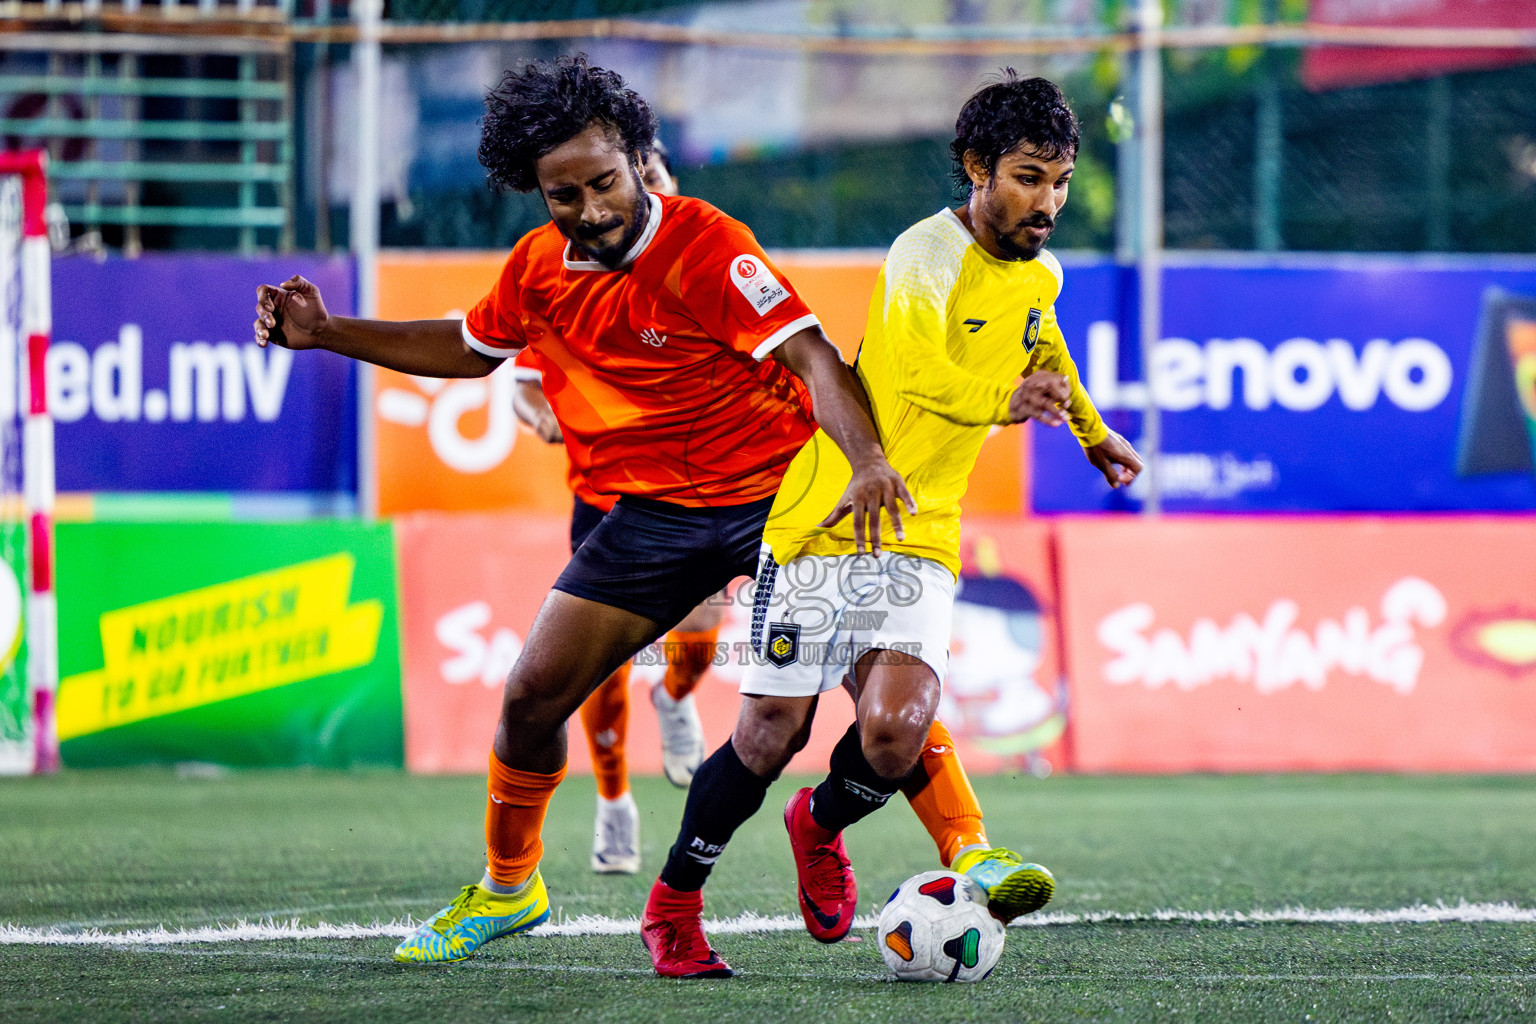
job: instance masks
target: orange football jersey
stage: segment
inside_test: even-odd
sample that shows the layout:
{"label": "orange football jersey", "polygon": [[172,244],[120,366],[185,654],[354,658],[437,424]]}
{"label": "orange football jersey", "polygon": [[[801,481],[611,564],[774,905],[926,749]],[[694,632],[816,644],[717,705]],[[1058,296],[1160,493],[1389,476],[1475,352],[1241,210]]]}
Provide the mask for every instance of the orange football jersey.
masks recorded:
{"label": "orange football jersey", "polygon": [[[567,483],[573,494],[586,504],[599,508],[605,511],[610,510],[616,502],[616,496],[598,494],[589,486],[572,459],[568,458]],[[514,373],[518,380],[542,381],[543,366],[533,349],[526,347],[518,351],[514,359]]]}
{"label": "orange football jersey", "polygon": [[494,288],[468,313],[463,326],[466,343],[489,357],[510,357],[526,346],[538,359],[545,394],[560,422],[573,474],[596,494],[646,497],[688,506],[739,505],[774,494],[787,464],[815,429],[809,396],[801,381],[768,355],[784,340],[819,321],[768,260],[748,228],[699,199],[652,196],[646,227],[620,266],[612,271],[573,249],[552,222],[528,234],[515,245]]}

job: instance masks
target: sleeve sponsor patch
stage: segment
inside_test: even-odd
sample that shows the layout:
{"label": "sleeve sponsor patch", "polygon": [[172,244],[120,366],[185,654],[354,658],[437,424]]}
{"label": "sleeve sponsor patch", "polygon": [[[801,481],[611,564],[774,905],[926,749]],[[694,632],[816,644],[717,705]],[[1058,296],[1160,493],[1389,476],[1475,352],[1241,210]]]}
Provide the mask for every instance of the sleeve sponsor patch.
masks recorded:
{"label": "sleeve sponsor patch", "polygon": [[750,254],[742,254],[732,260],[729,273],[731,281],[753,307],[760,316],[764,315],[790,296],[790,292],[777,279],[761,258]]}

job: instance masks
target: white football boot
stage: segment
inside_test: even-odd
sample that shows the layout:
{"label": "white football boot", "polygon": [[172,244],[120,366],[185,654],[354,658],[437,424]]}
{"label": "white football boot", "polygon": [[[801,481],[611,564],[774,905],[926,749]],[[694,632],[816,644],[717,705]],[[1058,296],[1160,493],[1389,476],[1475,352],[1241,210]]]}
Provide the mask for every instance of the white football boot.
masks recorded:
{"label": "white football boot", "polygon": [[676,701],[668,694],[664,685],[659,682],[651,686],[651,699],[657,713],[662,747],[664,774],[674,786],[686,789],[705,756],[705,740],[701,722],[692,693]]}
{"label": "white football boot", "polygon": [[591,867],[593,871],[602,874],[636,874],[640,867],[639,822],[638,809],[631,792],[627,792],[612,801],[598,796]]}

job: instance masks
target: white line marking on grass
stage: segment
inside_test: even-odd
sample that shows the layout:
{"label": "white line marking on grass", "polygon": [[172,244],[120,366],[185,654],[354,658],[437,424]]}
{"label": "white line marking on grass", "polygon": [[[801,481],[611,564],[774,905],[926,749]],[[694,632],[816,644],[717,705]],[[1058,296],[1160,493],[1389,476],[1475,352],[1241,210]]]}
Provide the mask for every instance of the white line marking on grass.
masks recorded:
{"label": "white line marking on grass", "polygon": [[[1460,903],[1455,905],[1437,904],[1373,910],[1342,908],[1315,910],[1300,907],[1246,912],[1165,910],[1141,912],[1040,913],[1014,922],[1013,927],[1047,927],[1131,923],[1178,923],[1232,925],[1283,924],[1351,924],[1536,923],[1536,909],[1505,903]],[[369,924],[302,924],[296,919],[285,922],[265,920],[171,930],[163,927],[114,932],[0,924],[0,945],[50,945],[150,946],[285,940],[348,940],[404,937],[417,926],[411,919]],[[536,937],[618,936],[639,934],[639,918],[581,915],[547,923],[527,934]],[[716,935],[793,932],[804,927],[800,917],[787,915],[765,916],[747,912],[737,917],[706,922],[706,931]],[[855,919],[855,928],[867,929],[875,927],[876,917],[862,916]]]}
{"label": "white line marking on grass", "polygon": [[1014,921],[1013,927],[1046,927],[1064,925],[1153,922],[1230,924],[1323,923],[1359,924],[1509,923],[1536,923],[1536,908],[1524,908],[1512,903],[1468,903],[1463,901],[1453,905],[1439,903],[1432,905],[1421,904],[1393,909],[1366,910],[1346,908],[1316,910],[1300,907],[1245,912],[1162,910],[1144,913],[1090,912],[1080,914],[1062,913],[1037,914]]}

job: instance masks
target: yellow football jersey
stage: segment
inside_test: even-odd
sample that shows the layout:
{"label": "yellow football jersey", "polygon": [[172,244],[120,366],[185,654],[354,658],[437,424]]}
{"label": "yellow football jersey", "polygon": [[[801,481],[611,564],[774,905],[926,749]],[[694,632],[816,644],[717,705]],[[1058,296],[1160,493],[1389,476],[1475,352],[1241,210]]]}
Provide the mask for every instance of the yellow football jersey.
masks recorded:
{"label": "yellow football jersey", "polygon": [[[864,338],[855,368],[869,395],[880,440],[890,464],[903,476],[919,510],[903,516],[906,540],[898,541],[885,518],[881,548],[938,560],[960,575],[960,501],[991,426],[1007,422],[1009,400],[1020,376],[1044,369],[1067,374],[1073,389],[1067,412],[1070,428],[1085,447],[1103,442],[1108,432],[1081,383],[1053,312],[1063,279],[1059,262],[1047,250],[1028,262],[996,260],[981,247],[955,213],[947,209],[909,228],[895,240],[875,285]],[[801,554],[836,555],[855,551],[851,516],[828,530],[819,527],[852,478],[850,464],[824,431],[818,430],[788,467],[763,536],[780,565]]]}

